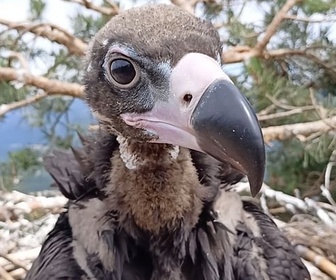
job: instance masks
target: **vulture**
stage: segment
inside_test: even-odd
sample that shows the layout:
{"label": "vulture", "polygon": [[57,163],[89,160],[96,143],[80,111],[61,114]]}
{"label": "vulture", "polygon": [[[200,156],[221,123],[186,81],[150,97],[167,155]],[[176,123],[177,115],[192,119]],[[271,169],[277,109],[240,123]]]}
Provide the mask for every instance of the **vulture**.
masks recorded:
{"label": "vulture", "polygon": [[45,159],[45,166],[60,190],[69,200],[52,231],[48,235],[26,278],[30,280],[60,279],[135,280],[170,280],[293,279],[297,280],[310,279],[308,272],[293,248],[271,219],[250,201],[241,199],[237,193],[231,190],[231,186],[247,175],[252,195],[257,195],[263,182],[265,155],[262,133],[253,109],[221,68],[221,44],[218,32],[212,25],[175,6],[162,4],[133,8],[114,16],[92,39],[85,62],[85,73],[83,79],[86,100],[97,120],[100,127],[89,136],[82,136],[83,147],[69,151],[57,150]]}

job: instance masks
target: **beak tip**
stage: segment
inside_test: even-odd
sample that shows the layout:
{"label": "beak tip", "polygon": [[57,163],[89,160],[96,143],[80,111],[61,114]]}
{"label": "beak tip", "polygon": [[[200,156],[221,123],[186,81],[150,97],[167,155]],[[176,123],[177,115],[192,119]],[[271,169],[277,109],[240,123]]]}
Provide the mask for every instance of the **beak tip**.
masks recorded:
{"label": "beak tip", "polygon": [[197,142],[201,150],[223,162],[227,162],[235,169],[248,176],[250,184],[250,191],[253,197],[257,195],[262,185],[263,181],[265,166],[265,150],[262,132],[257,118],[251,106],[248,101],[239,91],[234,85],[225,80],[216,80],[207,88],[192,114],[192,126],[197,136]]}
{"label": "beak tip", "polygon": [[255,197],[259,192],[262,187],[264,178],[264,174],[265,170],[264,165],[265,167],[265,161],[263,160],[264,161],[260,161],[260,163],[255,170],[249,170],[252,171],[248,176],[248,178],[250,186],[250,190],[252,197]]}
{"label": "beak tip", "polygon": [[250,184],[250,190],[252,197],[255,197],[259,192],[261,188],[262,187],[258,185],[254,185]]}

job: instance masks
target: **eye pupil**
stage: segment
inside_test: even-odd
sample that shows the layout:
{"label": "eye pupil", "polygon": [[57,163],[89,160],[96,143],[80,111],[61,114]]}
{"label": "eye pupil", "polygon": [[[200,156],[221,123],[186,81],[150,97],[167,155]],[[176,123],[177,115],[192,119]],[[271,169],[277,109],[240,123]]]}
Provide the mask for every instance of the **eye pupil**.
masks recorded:
{"label": "eye pupil", "polygon": [[117,59],[111,62],[111,75],[114,80],[118,83],[122,85],[126,85],[131,83],[134,79],[136,75],[136,71],[132,63],[127,60],[123,59]]}

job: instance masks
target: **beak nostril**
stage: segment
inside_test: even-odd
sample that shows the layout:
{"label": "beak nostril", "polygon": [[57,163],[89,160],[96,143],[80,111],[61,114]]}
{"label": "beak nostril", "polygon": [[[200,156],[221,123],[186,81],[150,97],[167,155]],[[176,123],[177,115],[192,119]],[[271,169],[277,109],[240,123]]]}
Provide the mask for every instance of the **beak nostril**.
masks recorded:
{"label": "beak nostril", "polygon": [[190,103],[193,97],[192,95],[188,93],[189,94],[185,94],[183,98],[183,99],[188,105]]}

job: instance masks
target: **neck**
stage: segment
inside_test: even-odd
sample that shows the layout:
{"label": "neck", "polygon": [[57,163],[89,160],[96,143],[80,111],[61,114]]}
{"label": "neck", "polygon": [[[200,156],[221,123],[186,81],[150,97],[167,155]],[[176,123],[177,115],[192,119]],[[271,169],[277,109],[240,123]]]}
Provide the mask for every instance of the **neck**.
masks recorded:
{"label": "neck", "polygon": [[120,210],[121,218],[128,221],[130,217],[140,229],[156,234],[164,230],[174,230],[183,223],[186,226],[191,228],[197,223],[198,217],[202,209],[202,187],[198,179],[196,170],[191,160],[189,150],[182,148],[178,149],[170,145],[148,143],[146,142],[132,142],[119,138],[120,147],[119,152],[114,155],[112,159],[112,168],[110,176],[110,181],[106,190],[109,198],[109,203]]}

